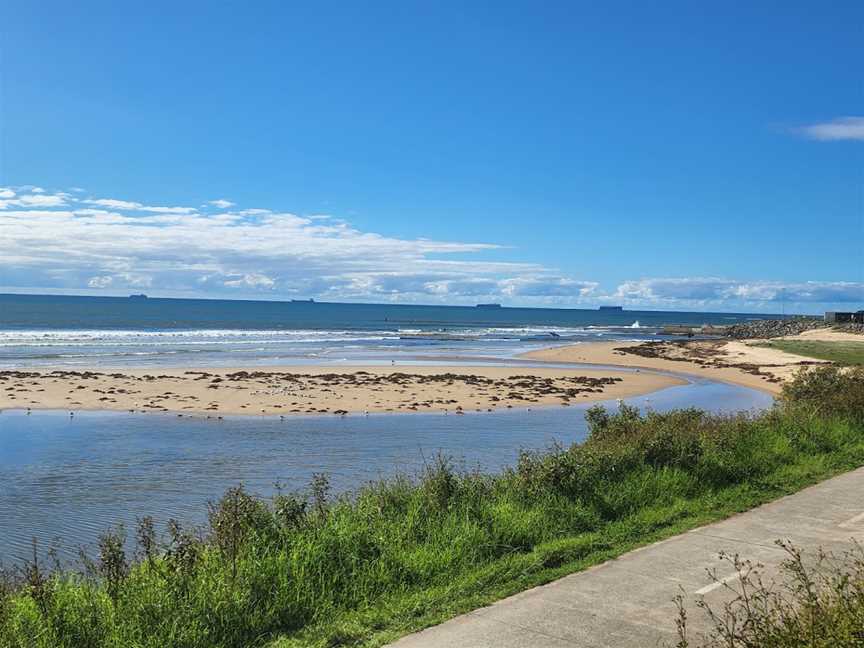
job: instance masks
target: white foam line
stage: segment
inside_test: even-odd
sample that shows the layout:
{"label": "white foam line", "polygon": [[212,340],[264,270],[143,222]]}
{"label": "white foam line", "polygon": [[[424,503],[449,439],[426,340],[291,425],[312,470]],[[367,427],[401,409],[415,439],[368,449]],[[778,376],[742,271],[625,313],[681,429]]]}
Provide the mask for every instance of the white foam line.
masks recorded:
{"label": "white foam line", "polygon": [[702,596],[724,585],[734,581],[741,577],[741,572],[735,572],[735,573],[721,579],[695,591],[695,594]]}
{"label": "white foam line", "polygon": [[855,527],[861,524],[864,520],[864,513],[861,513],[839,524],[841,528]]}

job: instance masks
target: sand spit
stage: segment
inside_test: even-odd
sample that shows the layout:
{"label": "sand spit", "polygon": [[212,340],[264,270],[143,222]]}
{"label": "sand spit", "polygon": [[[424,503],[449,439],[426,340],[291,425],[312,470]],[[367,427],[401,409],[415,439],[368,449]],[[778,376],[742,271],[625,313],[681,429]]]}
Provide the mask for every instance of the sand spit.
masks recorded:
{"label": "sand spit", "polygon": [[546,349],[525,354],[526,358],[543,361],[613,365],[683,373],[718,381],[736,384],[774,394],[779,394],[783,383],[801,369],[821,362],[774,349],[757,346],[760,340],[746,342],[722,340],[678,340],[670,341],[589,343]]}
{"label": "sand spit", "polygon": [[673,377],[651,373],[604,370],[574,370],[526,367],[403,366],[398,371],[390,367],[294,367],[283,368],[135,370],[0,370],[0,409],[36,409],[153,411],[215,416],[229,414],[297,415],[390,412],[437,412],[460,413],[545,405],[567,405],[602,399],[631,397],[686,382]]}

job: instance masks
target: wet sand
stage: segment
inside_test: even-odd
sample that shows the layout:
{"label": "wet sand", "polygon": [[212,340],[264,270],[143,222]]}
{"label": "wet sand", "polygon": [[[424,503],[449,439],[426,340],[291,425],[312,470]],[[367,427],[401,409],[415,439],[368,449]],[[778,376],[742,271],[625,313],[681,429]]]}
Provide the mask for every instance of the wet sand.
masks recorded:
{"label": "wet sand", "polygon": [[16,370],[0,371],[0,409],[65,409],[70,410],[169,411],[184,415],[218,416],[228,414],[297,415],[390,412],[444,412],[455,413],[556,405],[563,406],[597,400],[633,397],[686,382],[681,379],[656,373],[552,368],[480,366],[402,366],[339,367],[303,366],[232,369],[186,369]]}

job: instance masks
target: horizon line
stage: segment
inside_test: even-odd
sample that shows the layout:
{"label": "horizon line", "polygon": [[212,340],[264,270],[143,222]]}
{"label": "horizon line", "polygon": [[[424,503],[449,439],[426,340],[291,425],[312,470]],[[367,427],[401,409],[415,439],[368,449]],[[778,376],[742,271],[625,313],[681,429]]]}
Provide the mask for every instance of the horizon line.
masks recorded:
{"label": "horizon line", "polygon": [[[267,303],[288,304],[295,303],[321,305],[360,306],[384,306],[406,308],[452,308],[477,309],[481,304],[468,305],[464,304],[400,303],[386,302],[342,301],[320,301],[316,298],[306,299],[291,298],[277,299],[231,298],[213,297],[169,297],[144,295],[149,300],[195,301]],[[710,310],[656,309],[640,307],[628,308],[626,304],[598,304],[593,307],[531,306],[509,306],[502,303],[498,308],[510,310],[543,310],[596,312],[602,307],[621,306],[624,312],[667,313],[691,313],[745,315],[757,315],[761,318],[769,316],[785,319],[793,317],[817,317],[818,315],[803,313],[776,313],[745,311],[716,311]],[[121,295],[98,295],[54,293],[4,292],[0,289],[0,297],[57,297],[129,300],[133,296],[145,293],[136,293]]]}

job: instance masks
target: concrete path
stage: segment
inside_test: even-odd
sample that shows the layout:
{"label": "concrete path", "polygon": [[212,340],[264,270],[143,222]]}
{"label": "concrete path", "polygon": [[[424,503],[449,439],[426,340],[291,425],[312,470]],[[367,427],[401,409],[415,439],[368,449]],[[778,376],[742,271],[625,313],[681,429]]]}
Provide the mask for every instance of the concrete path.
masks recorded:
{"label": "concrete path", "polygon": [[717,557],[722,550],[765,565],[768,578],[787,554],[773,543],[779,539],[789,540],[802,550],[815,552],[819,547],[840,552],[850,547],[851,538],[864,539],[864,467],[753,510],[646,547],[590,569],[516,595],[397,641],[393,648],[541,648],[578,647],[640,648],[676,645],[675,622],[677,611],[672,598],[683,591],[688,599],[688,625],[697,632],[704,627],[704,617],[692,604],[700,597],[718,611],[730,596],[726,589],[710,580],[706,570],[714,568],[721,579],[734,585],[738,575],[731,566]]}

